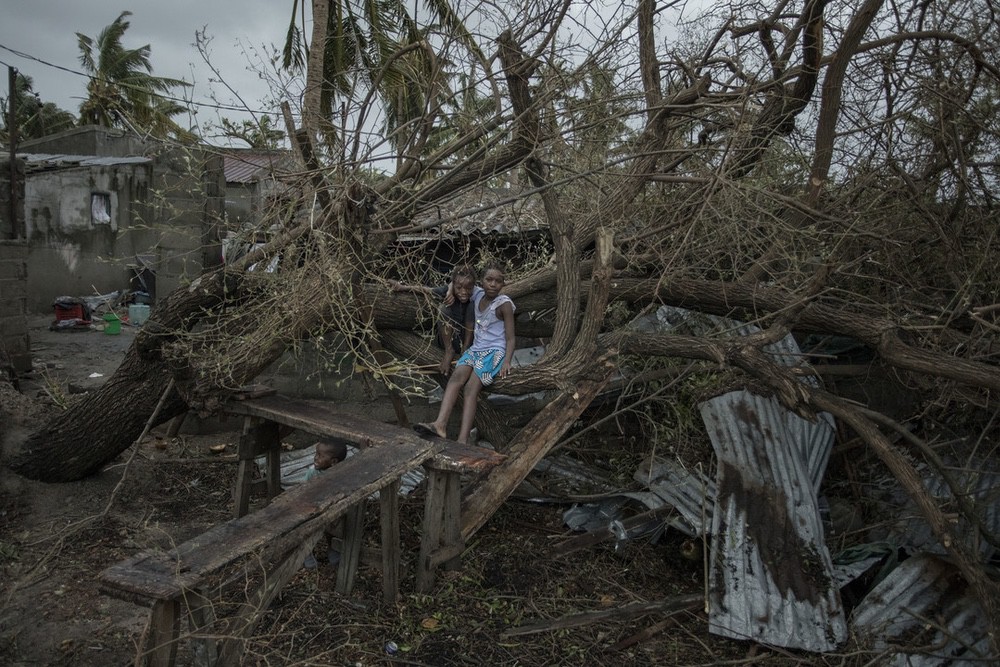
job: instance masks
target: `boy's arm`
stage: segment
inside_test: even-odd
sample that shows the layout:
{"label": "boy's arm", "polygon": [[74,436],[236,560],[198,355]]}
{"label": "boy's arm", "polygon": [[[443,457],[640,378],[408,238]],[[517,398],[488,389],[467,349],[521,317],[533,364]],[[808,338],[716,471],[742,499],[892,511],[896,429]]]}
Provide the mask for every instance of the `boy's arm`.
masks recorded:
{"label": "boy's arm", "polygon": [[463,351],[469,349],[473,343],[474,331],[474,310],[475,306],[470,302],[469,306],[466,310],[464,325],[463,340]]}
{"label": "boy's arm", "polygon": [[393,292],[407,292],[424,294],[430,296],[434,296],[434,288],[418,285],[407,284],[396,280],[389,280],[390,287]]}
{"label": "boy's arm", "polygon": [[440,326],[440,335],[444,350],[442,356],[439,366],[439,370],[443,375],[448,376],[451,370],[451,365],[454,358],[454,349],[453,342],[454,330],[451,323],[445,319]]}

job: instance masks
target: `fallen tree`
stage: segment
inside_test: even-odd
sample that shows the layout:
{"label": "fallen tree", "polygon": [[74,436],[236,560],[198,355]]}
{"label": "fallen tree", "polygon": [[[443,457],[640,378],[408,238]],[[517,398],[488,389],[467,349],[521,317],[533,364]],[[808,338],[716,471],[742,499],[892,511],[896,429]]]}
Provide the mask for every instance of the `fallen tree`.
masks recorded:
{"label": "fallen tree", "polygon": [[[870,24],[887,17],[873,1],[855,13],[849,3],[806,2],[793,13],[782,3],[769,15],[737,5],[705,40],[673,53],[656,52],[656,2],[643,0],[634,14],[609,25],[600,41],[577,60],[560,54],[569,3],[546,8],[541,33],[510,29],[497,35],[495,60],[472,67],[483,77],[461,93],[479,103],[463,108],[434,46],[424,40],[403,45],[382,63],[379,82],[404,77],[422,104],[388,130],[396,169],[375,178],[360,165],[366,118],[381,91],[372,87],[338,123],[316,92],[327,85],[321,24],[310,55],[309,92],[296,145],[306,170],[293,197],[297,217],[261,249],[234,264],[214,270],[162,300],[110,382],[31,437],[9,465],[22,474],[47,481],[74,481],[99,470],[131,444],[166,391],[161,421],[188,409],[209,412],[299,342],[335,333],[360,367],[388,382],[398,364],[433,365],[435,352],[413,330],[427,306],[414,297],[389,293],[386,276],[426,277],[401,258],[396,242],[403,232],[422,233],[457,222],[430,213],[503,178],[522,179],[511,200],[539,199],[552,241],[528,268],[513,266],[507,290],[517,304],[517,329],[548,342],[542,360],[495,384],[491,391],[512,395],[548,391],[552,402],[519,431],[511,433],[495,410],[480,411],[480,429],[511,454],[507,464],[469,491],[465,535],[474,533],[539,459],[559,443],[613,373],[639,358],[668,366],[678,360],[705,360],[725,375],[725,389],[740,385],[775,397],[798,414],[829,411],[856,432],[906,489],[989,611],[994,634],[1000,625],[982,562],[949,534],[948,523],[921,487],[915,467],[881,436],[871,418],[846,400],[801,383],[810,366],[779,367],[761,350],[787,332],[847,337],[865,347],[924,396],[924,418],[943,419],[956,404],[969,411],[964,427],[992,405],[1000,383],[995,363],[999,277],[988,258],[998,245],[990,220],[992,175],[977,151],[998,138],[988,92],[996,74],[983,64],[999,48],[995,25],[983,29],[948,12],[932,33],[896,12],[895,38],[864,42]],[[635,316],[663,304],[756,324],[758,335],[638,333],[626,325]],[[920,92],[938,85],[942,66],[954,74],[946,105],[928,105]],[[904,50],[907,62],[882,78],[869,75]],[[256,262],[280,258],[275,274],[247,271]],[[885,109],[871,105],[870,81],[881,81]],[[83,447],[72,434],[83,427],[96,435]],[[815,140],[817,155],[796,146]],[[98,428],[113,417],[118,429]],[[896,138],[930,136],[927,143]],[[634,50],[624,34],[637,34]],[[628,56],[629,67],[611,67]]]}

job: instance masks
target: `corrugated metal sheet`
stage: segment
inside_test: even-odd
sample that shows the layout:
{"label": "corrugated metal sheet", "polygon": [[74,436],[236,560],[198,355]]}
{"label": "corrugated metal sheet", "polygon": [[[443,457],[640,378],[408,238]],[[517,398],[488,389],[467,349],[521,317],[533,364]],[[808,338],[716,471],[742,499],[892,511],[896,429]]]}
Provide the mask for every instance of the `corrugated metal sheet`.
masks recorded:
{"label": "corrugated metal sheet", "polygon": [[146,164],[152,162],[152,158],[144,157],[108,157],[85,155],[26,153],[21,153],[16,156],[25,161],[27,172],[32,172],[83,167]]}
{"label": "corrugated metal sheet", "polygon": [[279,152],[264,152],[240,151],[224,154],[224,175],[227,183],[238,183],[245,184],[254,183],[269,177],[273,177],[278,172],[291,170],[292,161],[289,153]]}
{"label": "corrugated metal sheet", "polygon": [[648,488],[667,504],[675,508],[684,520],[671,525],[692,537],[699,537],[707,531],[712,522],[716,493],[716,486],[714,481],[701,471],[688,469],[675,460],[665,459],[651,459],[643,464],[633,475],[633,479]]}
{"label": "corrugated metal sheet", "polygon": [[740,639],[751,639],[768,644],[823,652],[835,650],[847,637],[846,622],[823,533],[813,476],[786,410],[772,400],[741,391],[728,393],[702,403],[700,407],[718,461],[716,502],[713,517],[710,559],[709,610],[710,632]]}
{"label": "corrugated metal sheet", "polygon": [[443,237],[469,236],[475,234],[491,234],[512,235],[549,229],[539,195],[520,196],[518,189],[480,188],[445,202],[419,214],[413,220],[413,224],[428,231],[399,235],[399,241],[406,242],[431,240]]}
{"label": "corrugated metal sheet", "polygon": [[[700,535],[706,523],[711,524],[709,630],[726,636],[815,651],[835,650],[846,638],[846,622],[839,595],[839,587],[823,535],[817,495],[828,462],[834,438],[834,419],[823,413],[814,423],[787,410],[775,400],[740,391],[719,396],[699,406],[717,457],[716,482],[710,483],[704,474],[666,461],[641,467],[634,477],[678,510],[693,535]],[[760,332],[757,326],[669,306],[662,306],[632,325],[646,331],[671,331],[736,339]],[[778,364],[789,366],[804,364],[797,342],[790,335],[764,348]],[[802,381],[816,387],[816,378],[805,376]]]}
{"label": "corrugated metal sheet", "polygon": [[997,663],[989,644],[988,629],[984,613],[956,567],[946,560],[929,554],[922,554],[906,560],[869,592],[852,614],[851,626],[856,635],[877,650],[885,652],[884,660],[869,664],[894,665],[901,667],[974,667]]}
{"label": "corrugated metal sheet", "polygon": [[[972,503],[984,529],[995,535],[1000,534],[1000,474],[990,469],[993,463],[973,460],[967,464],[953,467],[952,472],[960,491]],[[899,505],[896,518],[892,525],[892,539],[897,543],[912,549],[942,554],[946,551],[909,497],[904,497]],[[950,529],[954,538],[965,543],[972,552],[977,552],[983,560],[987,561],[997,553],[997,549],[982,537],[978,526],[971,525],[960,512]],[[919,470],[925,489],[940,508],[956,507],[954,494],[939,474],[925,465],[921,465]]]}

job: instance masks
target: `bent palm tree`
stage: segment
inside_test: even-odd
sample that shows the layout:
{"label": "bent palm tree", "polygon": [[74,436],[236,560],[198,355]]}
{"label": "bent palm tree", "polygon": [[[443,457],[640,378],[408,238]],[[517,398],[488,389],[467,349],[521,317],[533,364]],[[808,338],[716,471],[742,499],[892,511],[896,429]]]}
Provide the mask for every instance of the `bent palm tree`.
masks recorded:
{"label": "bent palm tree", "polygon": [[94,124],[109,127],[144,129],[158,137],[176,136],[187,140],[192,135],[174,122],[173,117],[184,111],[184,107],[165,95],[175,88],[191,85],[182,80],[153,76],[150,59],[151,47],[147,45],[133,49],[125,48],[122,43],[123,36],[130,24],[126,19],[132,13],[124,10],[116,20],[104,28],[95,39],[77,32],[81,63],[90,80],[87,86],[88,98],[80,105],[80,120],[82,124]]}

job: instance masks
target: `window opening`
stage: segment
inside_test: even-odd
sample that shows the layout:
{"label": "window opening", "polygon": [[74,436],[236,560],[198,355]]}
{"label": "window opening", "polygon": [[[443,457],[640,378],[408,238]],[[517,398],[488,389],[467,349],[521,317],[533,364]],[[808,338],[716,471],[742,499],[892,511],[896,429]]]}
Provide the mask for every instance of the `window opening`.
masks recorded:
{"label": "window opening", "polygon": [[106,193],[92,193],[91,210],[93,224],[109,224],[111,221],[111,201],[110,194]]}

